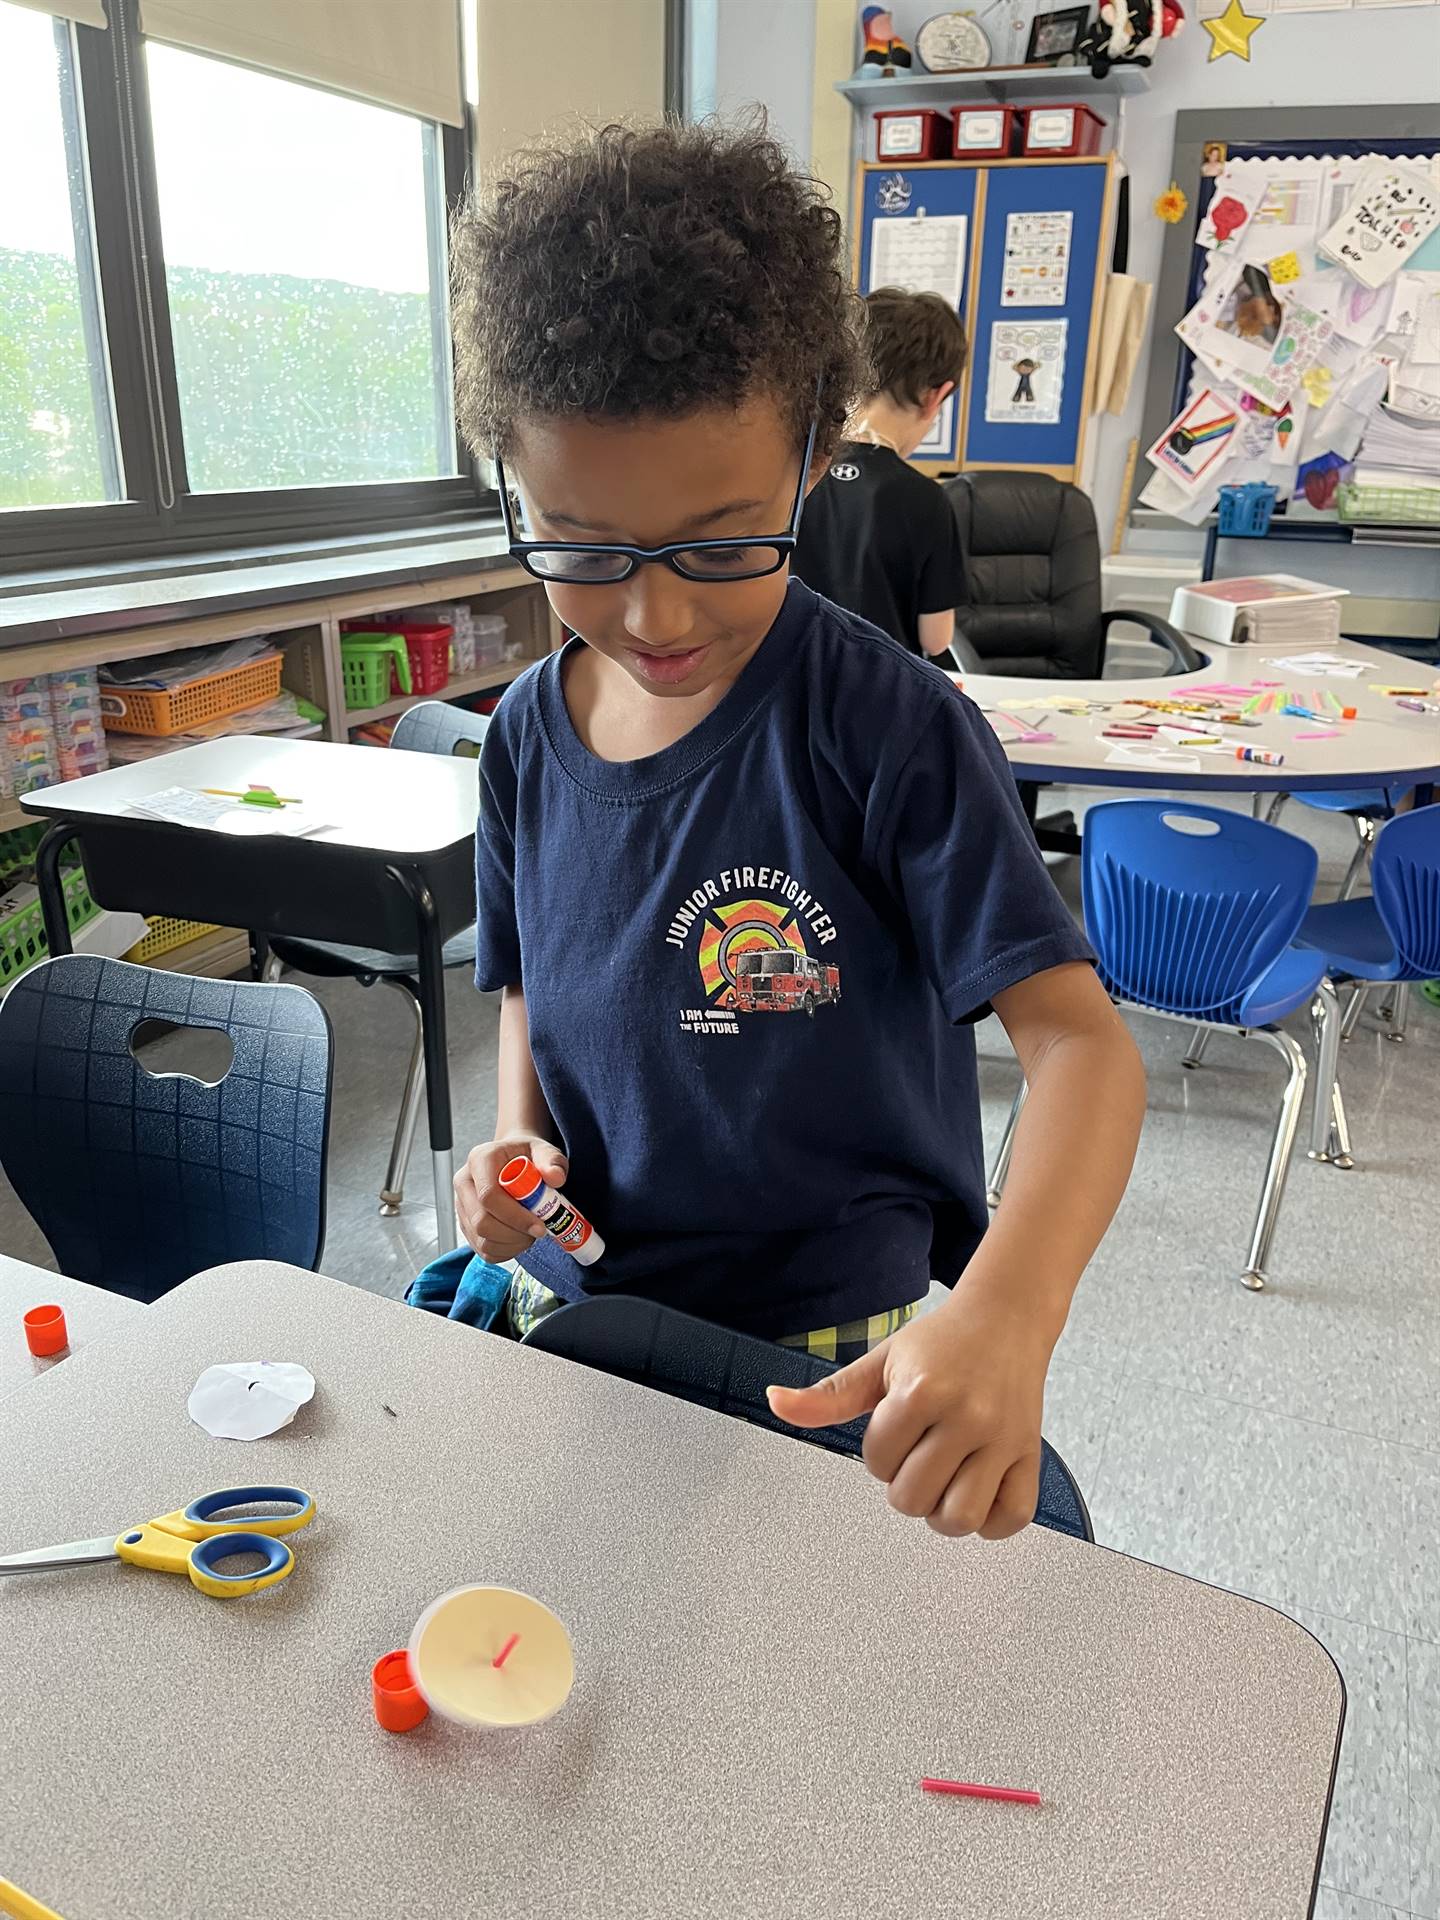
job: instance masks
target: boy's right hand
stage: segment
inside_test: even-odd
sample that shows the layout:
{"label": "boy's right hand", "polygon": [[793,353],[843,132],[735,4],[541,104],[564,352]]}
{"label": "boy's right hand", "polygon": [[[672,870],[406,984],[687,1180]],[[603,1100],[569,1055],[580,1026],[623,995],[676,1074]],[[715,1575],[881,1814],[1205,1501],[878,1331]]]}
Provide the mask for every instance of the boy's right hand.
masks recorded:
{"label": "boy's right hand", "polygon": [[522,1155],[531,1159],[548,1185],[559,1188],[569,1171],[565,1155],[545,1139],[518,1135],[475,1146],[454,1181],[457,1214],[464,1237],[481,1258],[497,1264],[515,1259],[546,1232],[542,1223],[499,1185],[499,1173],[508,1161]]}

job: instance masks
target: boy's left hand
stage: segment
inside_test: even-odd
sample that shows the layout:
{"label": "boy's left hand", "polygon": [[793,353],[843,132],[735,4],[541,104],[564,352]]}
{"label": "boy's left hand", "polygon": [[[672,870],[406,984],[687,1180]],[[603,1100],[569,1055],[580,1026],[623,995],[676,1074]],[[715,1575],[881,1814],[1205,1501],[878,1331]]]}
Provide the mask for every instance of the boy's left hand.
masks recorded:
{"label": "boy's left hand", "polygon": [[934,1530],[953,1537],[977,1532],[988,1540],[1009,1537],[1031,1522],[1038,1498],[1043,1391],[1053,1341],[1007,1309],[957,1291],[943,1306],[911,1322],[859,1360],[806,1389],[771,1387],[767,1392],[772,1412],[789,1424],[810,1429],[839,1424],[872,1412],[862,1449],[869,1472],[887,1484],[889,1502],[898,1512],[925,1519]]}

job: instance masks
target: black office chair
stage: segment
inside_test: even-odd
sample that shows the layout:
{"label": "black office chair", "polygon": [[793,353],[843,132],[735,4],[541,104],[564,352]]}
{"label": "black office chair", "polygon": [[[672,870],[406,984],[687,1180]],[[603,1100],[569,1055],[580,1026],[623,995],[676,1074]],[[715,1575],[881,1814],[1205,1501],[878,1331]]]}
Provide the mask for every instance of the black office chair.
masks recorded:
{"label": "black office chair", "polygon": [[[1104,674],[1109,630],[1118,622],[1138,624],[1163,650],[1162,675],[1194,671],[1203,661],[1184,635],[1162,618],[1138,610],[1101,608],[1101,558],[1093,506],[1081,489],[1044,474],[999,470],[961,475],[943,484],[957,522],[963,554],[966,600],[957,610],[954,652],[965,672],[1056,679],[1098,678]],[[1036,819],[1037,784],[1021,781],[1020,793],[1040,846],[1047,851],[1078,853],[1081,840],[1069,812]]]}
{"label": "black office chair", "polygon": [[[379,1213],[391,1217],[401,1212],[405,1180],[424,1089],[424,1057],[417,954],[396,954],[316,940],[279,936],[271,938],[267,977],[274,977],[279,963],[311,976],[351,978],[367,988],[383,982],[402,992],[414,1014],[415,1032],[390,1157],[380,1197]],[[423,702],[400,714],[388,749],[477,757],[490,719],[437,699]],[[473,924],[444,944],[443,959],[446,970],[475,964],[475,930]]]}
{"label": "black office chair", "polygon": [[[803,1431],[781,1421],[770,1411],[764,1388],[775,1384],[803,1388],[837,1370],[829,1361],[711,1324],[653,1302],[630,1296],[606,1295],[563,1306],[537,1321],[522,1343],[849,1457],[859,1457],[866,1423],[862,1418],[834,1427]],[[1047,1442],[1042,1442],[1040,1489],[1035,1521],[1045,1527],[1093,1543],[1093,1527],[1083,1496],[1064,1462]]]}

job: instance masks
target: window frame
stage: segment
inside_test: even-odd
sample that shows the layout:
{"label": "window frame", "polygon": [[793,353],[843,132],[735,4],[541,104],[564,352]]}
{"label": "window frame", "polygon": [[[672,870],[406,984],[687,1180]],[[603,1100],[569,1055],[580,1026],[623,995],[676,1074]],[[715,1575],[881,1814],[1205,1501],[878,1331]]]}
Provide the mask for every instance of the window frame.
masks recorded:
{"label": "window frame", "polygon": [[[357,536],[475,522],[497,512],[497,495],[455,432],[457,472],[449,477],[213,493],[188,492],[179,394],[175,371],[138,0],[106,0],[110,26],[107,32],[56,19],[56,33],[69,36],[78,121],[87,163],[91,221],[101,307],[98,328],[109,350],[109,410],[126,498],[92,505],[0,510],[0,553],[15,572],[312,541],[352,542]],[[445,224],[468,190],[469,106],[465,129],[421,121],[434,191],[427,191],[428,244],[431,261],[444,260]],[[448,345],[448,329],[437,312],[432,324]]]}

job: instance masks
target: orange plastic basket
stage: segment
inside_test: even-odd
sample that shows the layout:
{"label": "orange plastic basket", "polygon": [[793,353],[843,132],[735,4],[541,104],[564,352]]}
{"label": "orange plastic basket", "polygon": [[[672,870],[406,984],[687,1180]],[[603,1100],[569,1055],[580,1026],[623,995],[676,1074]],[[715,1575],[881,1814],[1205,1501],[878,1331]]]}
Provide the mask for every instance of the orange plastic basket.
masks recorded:
{"label": "orange plastic basket", "polygon": [[101,687],[102,718],[106,729],[150,736],[166,736],[247,709],[275,698],[280,690],[282,657],[277,653],[171,690]]}

